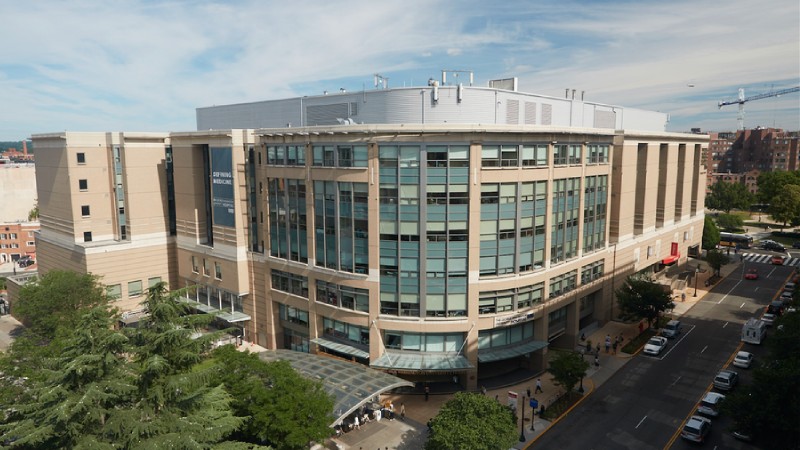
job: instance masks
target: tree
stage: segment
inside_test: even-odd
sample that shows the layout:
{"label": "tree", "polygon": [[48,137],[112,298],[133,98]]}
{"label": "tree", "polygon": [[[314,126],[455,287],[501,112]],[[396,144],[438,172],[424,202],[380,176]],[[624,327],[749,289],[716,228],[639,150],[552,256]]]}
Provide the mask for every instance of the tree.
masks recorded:
{"label": "tree", "polygon": [[553,375],[555,384],[563,386],[567,393],[571,393],[573,389],[585,375],[590,365],[583,357],[580,353],[569,351],[559,351],[554,358],[550,360],[548,371]]}
{"label": "tree", "polygon": [[744,223],[743,219],[739,216],[734,214],[720,214],[717,218],[717,223],[719,227],[727,231],[737,231],[743,229]]}
{"label": "tree", "polygon": [[34,221],[39,219],[39,208],[37,203],[29,212],[28,215],[28,221]]}
{"label": "tree", "polygon": [[753,370],[753,381],[749,384],[741,386],[735,391],[727,396],[722,406],[724,413],[732,418],[737,429],[742,430],[752,435],[761,448],[800,448],[800,430],[797,426],[800,421],[800,402],[789,399],[800,399],[800,313],[787,313],[779,319],[773,333],[766,342],[769,352],[762,364]]}
{"label": "tree", "polygon": [[479,394],[464,392],[458,392],[453,398],[443,405],[436,417],[431,420],[431,434],[425,445],[425,450],[487,450],[506,449],[512,447],[518,439],[516,420],[513,412],[509,408],[490,398]]}
{"label": "tree", "polygon": [[232,346],[223,346],[213,352],[214,361],[218,362],[217,376],[224,384],[233,397],[232,407],[236,414],[246,418],[242,428],[235,434],[239,440],[256,443],[267,443],[280,450],[298,450],[307,448],[310,441],[320,441],[332,435],[330,425],[335,419],[332,414],[334,403],[333,399],[323,391],[321,384],[298,375],[286,361],[266,362],[259,359],[257,355],[238,351]]}
{"label": "tree", "polygon": [[720,276],[720,271],[722,266],[727,264],[730,262],[730,258],[726,255],[716,250],[709,250],[706,255],[706,261],[713,270],[715,275]]}
{"label": "tree", "polygon": [[720,241],[720,232],[718,228],[710,216],[706,215],[704,221],[704,226],[702,238],[702,248],[706,250],[710,250],[716,248]]}
{"label": "tree", "polygon": [[674,304],[670,295],[662,286],[645,277],[631,276],[626,279],[624,284],[620,289],[616,291],[617,301],[621,311],[621,317],[624,319],[646,319],[650,328],[661,314],[670,309],[674,308]]}
{"label": "tree", "polygon": [[794,224],[800,222],[800,184],[791,184],[785,186],[779,195],[773,197],[770,203],[769,212],[774,219],[782,223],[784,228],[789,223]]}
{"label": "tree", "polygon": [[774,198],[779,197],[784,190],[784,187],[790,185],[800,185],[800,169],[793,171],[783,171],[763,172],[759,174],[757,182],[758,188],[758,198],[761,204],[771,204]]}
{"label": "tree", "polygon": [[721,180],[710,186],[710,191],[705,200],[706,206],[712,209],[724,211],[729,214],[732,209],[748,209],[754,200],[754,195],[748,191],[746,185],[739,183],[729,183]]}
{"label": "tree", "polygon": [[50,271],[37,280],[26,284],[20,289],[19,300],[15,307],[14,315],[27,326],[30,331],[45,340],[50,340],[54,338],[59,328],[70,330],[74,329],[81,316],[88,310],[96,306],[109,306],[109,301],[105,289],[99,281],[98,277],[90,274],[80,274],[69,271]]}

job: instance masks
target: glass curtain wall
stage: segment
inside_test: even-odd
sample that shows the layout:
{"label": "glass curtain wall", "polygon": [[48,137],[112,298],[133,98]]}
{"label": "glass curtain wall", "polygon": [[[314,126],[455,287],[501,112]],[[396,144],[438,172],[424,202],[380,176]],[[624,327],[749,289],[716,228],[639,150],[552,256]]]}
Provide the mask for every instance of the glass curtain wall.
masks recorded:
{"label": "glass curtain wall", "polygon": [[551,234],[551,250],[550,259],[551,263],[559,263],[577,256],[579,227],[578,223],[580,203],[580,178],[575,178],[558,179],[553,181],[553,193],[552,198],[553,204]]}

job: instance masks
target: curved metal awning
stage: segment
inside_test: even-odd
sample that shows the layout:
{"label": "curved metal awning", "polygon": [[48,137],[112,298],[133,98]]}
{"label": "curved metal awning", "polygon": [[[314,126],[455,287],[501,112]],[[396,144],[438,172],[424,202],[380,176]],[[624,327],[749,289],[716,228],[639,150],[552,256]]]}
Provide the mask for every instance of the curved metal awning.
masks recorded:
{"label": "curved metal awning", "polygon": [[346,344],[336,341],[324,338],[316,338],[311,340],[311,342],[323,347],[333,350],[340,353],[353,356],[364,359],[369,359],[369,353],[354,346]]}
{"label": "curved metal awning", "polygon": [[478,354],[478,361],[482,363],[510,359],[539,350],[548,346],[548,341],[529,341],[520,344],[494,349],[479,349]]}
{"label": "curved metal awning", "polygon": [[265,361],[285,360],[303,376],[321,382],[325,392],[333,396],[334,400],[334,412],[335,420],[331,425],[338,423],[362,406],[384,392],[403,386],[414,387],[414,383],[410,382],[398,377],[355,363],[340,360],[329,357],[288,350],[278,349],[259,353],[259,357]]}
{"label": "curved metal awning", "polygon": [[370,366],[383,369],[396,370],[431,371],[454,371],[465,370],[473,367],[465,357],[460,354],[450,353],[396,352],[392,352],[386,351],[383,355],[371,363]]}

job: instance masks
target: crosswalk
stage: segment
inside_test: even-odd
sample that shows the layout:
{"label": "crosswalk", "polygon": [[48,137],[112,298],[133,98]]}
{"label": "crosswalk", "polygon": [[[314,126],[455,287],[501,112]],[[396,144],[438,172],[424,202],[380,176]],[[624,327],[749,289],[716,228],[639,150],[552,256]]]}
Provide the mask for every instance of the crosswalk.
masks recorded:
{"label": "crosswalk", "polygon": [[[773,255],[756,253],[742,253],[742,257],[744,261],[770,264],[772,259]],[[784,261],[783,265],[788,266],[795,266],[800,267],[800,257],[786,257]],[[731,254],[731,258],[735,257]]]}

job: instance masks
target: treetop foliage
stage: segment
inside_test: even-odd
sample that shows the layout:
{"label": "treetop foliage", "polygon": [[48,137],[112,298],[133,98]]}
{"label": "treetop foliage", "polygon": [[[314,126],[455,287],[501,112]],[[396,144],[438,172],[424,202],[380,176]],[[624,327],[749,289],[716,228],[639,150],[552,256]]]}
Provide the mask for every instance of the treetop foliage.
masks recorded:
{"label": "treetop foliage", "polygon": [[425,446],[425,450],[489,450],[506,449],[512,447],[518,438],[516,420],[515,416],[511,409],[490,398],[480,394],[464,392],[459,392],[442,407],[438,415],[431,420],[431,434]]}
{"label": "treetop foliage", "polygon": [[624,319],[631,319],[635,320],[646,319],[650,328],[661,314],[675,307],[670,294],[665,290],[663,286],[646,277],[635,276],[631,276],[626,279],[624,284],[620,289],[616,291],[617,301],[621,311],[621,317]]}

